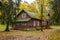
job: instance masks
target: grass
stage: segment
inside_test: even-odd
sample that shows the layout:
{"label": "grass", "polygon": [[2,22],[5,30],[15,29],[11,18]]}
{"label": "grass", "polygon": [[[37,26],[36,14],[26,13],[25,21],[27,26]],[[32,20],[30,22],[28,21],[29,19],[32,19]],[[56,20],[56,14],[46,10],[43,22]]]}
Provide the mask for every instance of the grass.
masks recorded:
{"label": "grass", "polygon": [[[7,36],[12,35],[33,35],[43,33],[39,30],[40,31],[35,30],[27,31],[15,30],[10,30],[10,32],[0,32],[0,36],[3,35],[1,36],[6,36],[9,35]],[[6,26],[5,28],[5,25],[0,25],[0,31],[3,30],[5,30]],[[45,30],[44,29],[44,31],[45,31]]]}
{"label": "grass", "polygon": [[0,31],[5,30],[6,26],[7,25],[0,25]]}
{"label": "grass", "polygon": [[49,40],[60,40],[60,30],[58,30],[54,31],[49,37]]}
{"label": "grass", "polygon": [[[12,30],[9,32],[0,32],[0,36],[9,36],[13,35],[11,36],[20,35],[31,35],[42,34],[43,33],[43,32],[35,30],[31,31],[24,31],[16,30]],[[60,40],[60,26],[52,26],[50,27],[58,30],[56,30],[50,35],[48,37],[49,40]],[[0,31],[5,30],[6,26],[7,25],[0,25]],[[45,29],[47,30],[43,30],[45,31],[49,31],[49,29]],[[43,36],[44,35],[42,35],[42,36]]]}
{"label": "grass", "polygon": [[6,27],[6,25],[0,25],[0,31],[3,31],[1,32],[0,33],[0,37],[2,35],[6,36],[7,35],[33,35],[38,33],[42,31],[32,30],[34,31],[27,31],[15,30],[10,30],[10,32],[4,32],[4,31]]}
{"label": "grass", "polygon": [[52,26],[50,27],[56,29],[52,34],[48,36],[48,39],[51,40],[60,40],[60,25],[58,26]]}
{"label": "grass", "polygon": [[[6,25],[1,25],[0,23],[0,31],[4,31],[6,29]],[[9,29],[11,28],[10,26]]]}
{"label": "grass", "polygon": [[60,24],[59,26],[51,26],[51,28],[60,28]]}
{"label": "grass", "polygon": [[22,35],[24,36],[25,34],[25,36],[30,35],[34,35],[42,33],[41,31],[25,31],[13,30],[15,31],[5,32],[0,32],[0,36],[11,36]]}

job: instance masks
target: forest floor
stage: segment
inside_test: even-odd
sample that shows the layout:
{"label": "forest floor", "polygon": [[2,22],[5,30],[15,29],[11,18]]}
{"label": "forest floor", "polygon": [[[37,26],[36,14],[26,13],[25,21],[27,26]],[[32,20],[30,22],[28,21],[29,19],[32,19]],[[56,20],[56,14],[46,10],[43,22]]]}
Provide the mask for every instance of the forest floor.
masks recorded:
{"label": "forest floor", "polygon": [[45,29],[43,32],[35,30],[31,31],[27,31],[15,30],[11,30],[10,32],[0,31],[0,40],[60,40],[60,27],[57,27],[57,28],[53,26],[52,25],[52,29]]}

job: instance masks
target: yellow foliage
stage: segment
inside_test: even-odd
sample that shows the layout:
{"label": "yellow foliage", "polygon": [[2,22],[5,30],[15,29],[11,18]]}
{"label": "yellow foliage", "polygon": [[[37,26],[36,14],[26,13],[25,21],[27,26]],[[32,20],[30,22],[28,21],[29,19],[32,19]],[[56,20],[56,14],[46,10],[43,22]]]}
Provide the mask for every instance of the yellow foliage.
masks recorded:
{"label": "yellow foliage", "polygon": [[41,14],[40,13],[37,13],[36,12],[35,17],[40,18],[41,16]]}
{"label": "yellow foliage", "polygon": [[47,18],[47,17],[44,13],[43,15],[43,20],[46,20]]}
{"label": "yellow foliage", "polygon": [[21,3],[20,6],[20,11],[25,9],[28,10],[28,5],[25,1],[24,3]]}
{"label": "yellow foliage", "polygon": [[[37,13],[36,12],[35,17],[40,18],[41,18],[41,13]],[[47,18],[47,17],[44,13],[43,15],[43,20],[46,20]]]}
{"label": "yellow foliage", "polygon": [[20,4],[20,11],[25,9],[26,10],[30,11],[31,12],[35,12],[36,11],[36,7],[35,2],[34,2],[30,4],[26,3],[28,2],[24,2]]}
{"label": "yellow foliage", "polygon": [[29,7],[29,8],[31,12],[35,12],[36,11],[36,7],[35,2],[34,2],[30,4]]}
{"label": "yellow foliage", "polygon": [[[41,11],[41,5],[43,5],[43,10],[46,14],[47,13],[47,9],[45,8],[49,5],[49,1],[48,3],[49,0],[36,0],[38,1],[37,5],[38,3],[38,7],[40,11]],[[41,4],[42,2],[43,4]],[[41,13],[41,12],[40,12],[40,13]]]}

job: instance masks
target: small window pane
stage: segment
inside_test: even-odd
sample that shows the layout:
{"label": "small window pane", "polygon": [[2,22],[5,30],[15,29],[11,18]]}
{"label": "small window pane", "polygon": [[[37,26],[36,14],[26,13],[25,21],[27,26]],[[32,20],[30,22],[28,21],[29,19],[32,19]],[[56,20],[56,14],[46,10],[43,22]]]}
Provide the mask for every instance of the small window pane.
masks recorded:
{"label": "small window pane", "polygon": [[34,26],[36,26],[36,22],[34,20],[33,25]]}
{"label": "small window pane", "polygon": [[26,14],[24,12],[22,15],[22,18],[26,18]]}
{"label": "small window pane", "polygon": [[38,20],[37,22],[37,26],[39,26],[40,25]]}

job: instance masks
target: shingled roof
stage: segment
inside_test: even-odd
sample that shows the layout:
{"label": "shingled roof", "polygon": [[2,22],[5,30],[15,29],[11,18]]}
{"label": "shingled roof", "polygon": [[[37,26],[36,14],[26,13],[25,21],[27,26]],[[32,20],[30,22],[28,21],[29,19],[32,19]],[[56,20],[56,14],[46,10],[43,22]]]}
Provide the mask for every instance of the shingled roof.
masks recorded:
{"label": "shingled roof", "polygon": [[36,15],[37,14],[24,10],[21,11],[21,12],[16,15],[18,16],[23,12],[27,13],[29,17],[30,16],[31,18],[38,19],[42,19],[38,16],[37,18]]}

